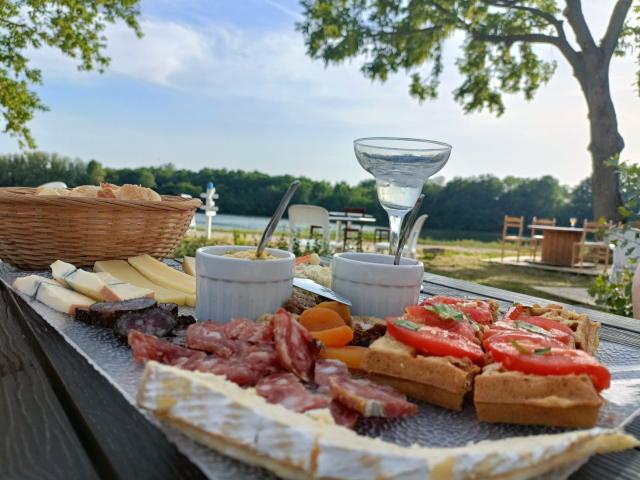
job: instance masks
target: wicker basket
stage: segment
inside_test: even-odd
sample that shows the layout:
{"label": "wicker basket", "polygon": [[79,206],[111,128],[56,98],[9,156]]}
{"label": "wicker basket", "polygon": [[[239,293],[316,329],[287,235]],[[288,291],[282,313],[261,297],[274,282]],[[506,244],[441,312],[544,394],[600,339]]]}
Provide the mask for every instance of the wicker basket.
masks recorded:
{"label": "wicker basket", "polygon": [[0,188],[0,259],[22,270],[46,270],[53,261],[60,259],[78,266],[92,266],[95,261],[109,259],[125,259],[132,256],[148,254],[159,259],[164,258],[171,253],[185,233],[196,209],[202,203],[198,200],[171,196],[162,196],[162,202],[136,201],[74,197],[35,196],[33,188]]}

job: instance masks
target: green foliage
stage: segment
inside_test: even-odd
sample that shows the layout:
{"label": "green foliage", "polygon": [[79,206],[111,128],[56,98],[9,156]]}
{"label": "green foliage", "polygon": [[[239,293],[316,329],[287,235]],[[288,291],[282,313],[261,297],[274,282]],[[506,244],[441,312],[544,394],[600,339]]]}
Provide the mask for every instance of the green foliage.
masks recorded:
{"label": "green foliage", "polygon": [[79,70],[87,71],[96,70],[102,73],[109,63],[109,59],[104,53],[106,46],[105,28],[107,24],[122,20],[140,36],[141,34],[137,20],[139,13],[139,0],[1,0],[0,5],[0,110],[4,119],[4,131],[17,138],[21,146],[35,147],[35,142],[27,125],[37,111],[46,111],[46,107],[31,86],[43,83],[41,71],[31,66],[27,55],[30,51],[44,47],[50,47],[77,61]]}
{"label": "green foliage", "polygon": [[616,314],[624,316],[632,316],[632,289],[633,271],[625,269],[621,273],[618,281],[612,282],[606,275],[598,275],[589,289],[589,294],[594,297],[598,305],[606,306],[609,311]]}
{"label": "green foliage", "polygon": [[[207,168],[196,171],[175,168],[172,164],[153,167],[115,169],[103,167],[98,161],[85,162],[42,152],[31,152],[23,154],[0,155],[0,186],[36,186],[49,181],[63,181],[71,187],[84,184],[97,184],[101,179],[116,184],[141,184],[155,188],[161,194],[179,195],[184,192],[198,197],[209,181],[214,181],[220,197],[217,202],[220,212],[241,215],[270,216],[294,177],[289,175],[271,176],[258,172]],[[434,230],[446,230],[447,238],[468,238],[471,232],[476,237],[486,231],[486,240],[494,240],[496,232],[500,232],[504,215],[524,215],[528,221],[533,217],[555,217],[560,224],[567,224],[569,217],[575,216],[580,220],[591,217],[590,180],[586,179],[574,189],[569,189],[550,176],[533,179],[509,177],[502,179],[489,175],[479,177],[455,178],[446,183],[435,179],[427,183],[423,190],[426,196],[421,212],[429,214],[426,232],[433,235]],[[334,184],[302,177],[300,186],[291,203],[312,204],[322,206],[331,211],[340,211],[345,207],[363,207],[382,224],[387,224],[387,215],[378,202],[374,180],[365,180],[354,186],[342,181]]]}
{"label": "green foliage", "polygon": [[416,0],[408,2],[393,0],[303,0],[304,19],[297,27],[303,33],[309,55],[332,65],[357,57],[365,58],[361,70],[365,76],[374,80],[385,81],[390,74],[403,70],[411,75],[410,94],[420,100],[436,98],[443,67],[443,53],[446,41],[458,33],[464,35],[462,54],[456,61],[459,73],[463,76],[463,82],[454,92],[454,97],[468,113],[486,108],[499,115],[505,111],[502,94],[522,92],[527,99],[531,99],[541,85],[547,82],[555,71],[555,62],[545,62],[534,52],[531,43],[555,43],[557,26],[555,16],[561,11],[553,0],[533,0],[524,2],[463,0],[453,1]]}
{"label": "green foliage", "polygon": [[205,236],[195,236],[191,237],[184,237],[177,246],[173,254],[173,258],[182,258],[186,256],[194,256],[197,249],[204,246],[218,245],[221,243],[218,241],[213,239],[207,240]]}

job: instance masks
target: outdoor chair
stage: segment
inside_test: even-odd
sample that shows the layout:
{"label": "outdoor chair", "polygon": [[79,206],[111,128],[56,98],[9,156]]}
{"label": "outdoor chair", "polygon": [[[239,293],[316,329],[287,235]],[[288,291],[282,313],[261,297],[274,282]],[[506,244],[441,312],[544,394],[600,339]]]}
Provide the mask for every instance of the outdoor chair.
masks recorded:
{"label": "outdoor chair", "polygon": [[582,236],[579,242],[574,243],[572,254],[572,265],[583,265],[586,254],[590,254],[593,261],[596,265],[601,262],[604,264],[604,273],[608,269],[611,253],[611,249],[609,243],[605,240],[606,234],[612,226],[611,222],[602,223],[597,221],[589,221],[584,218]]}
{"label": "outdoor chair", "polygon": [[330,223],[328,211],[322,207],[310,205],[290,205],[288,208],[288,216],[290,233],[289,240],[289,251],[293,251],[294,245],[299,231],[303,227],[309,227],[310,235],[309,239],[298,240],[303,252],[312,248],[317,244],[318,231],[321,231],[321,236],[323,244],[332,248],[332,242],[330,242]]}
{"label": "outdoor chair", "polygon": [[[403,257],[412,258],[417,258],[417,245],[421,231],[428,216],[428,214],[424,214],[419,216],[413,226],[406,243],[403,252]],[[390,242],[386,241],[387,242],[378,242],[374,245],[377,253],[388,253],[394,255],[396,252],[389,252]]]}
{"label": "outdoor chair", "polygon": [[[348,220],[343,228],[343,247],[344,251],[348,251],[348,246],[350,242],[355,242],[356,250],[360,252],[363,250],[363,229],[362,225],[357,225],[349,221]],[[344,213],[346,217],[363,217],[367,211],[363,208],[344,207]]]}
{"label": "outdoor chair", "polygon": [[374,248],[377,253],[388,253],[389,244],[390,238],[390,229],[386,227],[376,227],[374,231]]}
{"label": "outdoor chair", "polygon": [[[505,242],[513,242],[517,244],[517,262],[519,262],[520,251],[521,245],[528,240],[523,236],[524,224],[524,216],[517,217],[505,215],[504,217],[501,244],[501,261],[504,261]],[[510,233],[515,229],[517,229],[517,234]]]}
{"label": "outdoor chair", "polygon": [[536,232],[541,232],[543,231],[535,229],[534,225],[545,226],[556,226],[556,219],[554,218],[550,219],[538,218],[534,216],[531,223],[534,226],[530,227],[531,233],[530,241],[531,253],[532,260],[535,261],[538,247],[542,242],[544,235]]}

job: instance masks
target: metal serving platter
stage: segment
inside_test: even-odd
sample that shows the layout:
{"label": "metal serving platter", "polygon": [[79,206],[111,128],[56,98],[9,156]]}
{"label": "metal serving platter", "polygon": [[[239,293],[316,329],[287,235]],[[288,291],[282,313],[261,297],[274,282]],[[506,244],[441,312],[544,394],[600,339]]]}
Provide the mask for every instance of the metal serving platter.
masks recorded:
{"label": "metal serving platter", "polygon": [[[454,412],[420,402],[418,415],[408,418],[386,419],[363,419],[357,426],[358,433],[403,445],[417,444],[428,447],[452,447],[483,440],[495,440],[508,437],[568,431],[558,428],[481,423],[477,420],[472,403],[468,400],[463,412]],[[67,342],[74,348],[121,392],[130,403],[135,406],[135,398],[143,367],[133,361],[129,347],[117,340],[110,329],[87,325],[76,321],[70,316],[59,313],[36,301],[23,297],[42,318],[60,332]],[[612,371],[612,387],[602,393],[606,401],[601,411],[597,425],[601,427],[621,427],[640,411],[640,334],[633,334],[628,338],[624,335],[602,335],[597,357]],[[196,443],[172,427],[161,422],[144,410],[140,410],[150,421],[157,425],[178,448],[209,477],[218,479],[245,478],[276,478],[265,470],[247,465],[220,454]],[[11,285],[14,278],[28,273],[11,272],[0,274],[0,279]],[[181,313],[192,314],[194,309],[182,308]]]}

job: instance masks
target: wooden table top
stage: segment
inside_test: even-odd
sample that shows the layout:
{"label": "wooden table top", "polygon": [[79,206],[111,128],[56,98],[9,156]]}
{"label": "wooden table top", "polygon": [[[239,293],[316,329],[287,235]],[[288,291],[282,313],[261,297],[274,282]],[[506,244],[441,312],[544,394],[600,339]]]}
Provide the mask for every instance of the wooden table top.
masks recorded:
{"label": "wooden table top", "polygon": [[531,229],[547,231],[570,232],[574,232],[581,233],[585,230],[580,227],[570,227],[556,226],[534,225],[528,225],[528,228]]}
{"label": "wooden table top", "polygon": [[[0,280],[0,413],[0,437],[4,440],[0,449],[0,479],[66,479],[71,478],[94,479],[204,479],[204,474],[169,442],[164,434],[127,401],[124,396],[53,328],[5,283]],[[423,281],[425,295],[442,294],[496,299],[504,309],[513,302],[530,303],[545,303],[542,299],[436,275],[426,274]],[[640,479],[640,449],[620,453],[596,456],[572,475],[571,479]],[[571,307],[578,311],[584,312],[603,324],[602,339],[618,338],[620,342],[640,348],[640,321],[584,308]],[[640,417],[625,426],[630,433],[640,437]]]}

